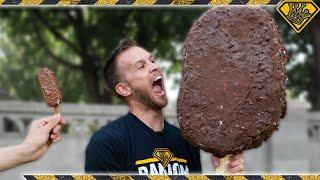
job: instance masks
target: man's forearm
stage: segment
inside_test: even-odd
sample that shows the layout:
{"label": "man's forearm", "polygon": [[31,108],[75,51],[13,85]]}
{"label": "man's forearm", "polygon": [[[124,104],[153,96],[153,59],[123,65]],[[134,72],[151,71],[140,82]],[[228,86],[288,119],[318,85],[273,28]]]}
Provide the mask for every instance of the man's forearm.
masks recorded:
{"label": "man's forearm", "polygon": [[32,152],[30,148],[27,148],[22,144],[18,145],[1,148],[0,149],[0,171],[17,166],[18,165],[28,162],[32,160]]}

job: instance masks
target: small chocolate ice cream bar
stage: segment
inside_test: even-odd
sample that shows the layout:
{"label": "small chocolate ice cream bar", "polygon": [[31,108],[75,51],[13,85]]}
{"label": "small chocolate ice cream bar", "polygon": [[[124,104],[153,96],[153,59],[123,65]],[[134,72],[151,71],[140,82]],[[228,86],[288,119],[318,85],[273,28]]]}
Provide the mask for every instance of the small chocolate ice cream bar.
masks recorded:
{"label": "small chocolate ice cream bar", "polygon": [[58,107],[62,100],[62,96],[57,83],[56,78],[53,71],[47,68],[42,68],[39,73],[38,76],[38,80],[40,84],[43,94],[43,95],[48,106],[54,108],[54,113],[58,113],[59,111]]}

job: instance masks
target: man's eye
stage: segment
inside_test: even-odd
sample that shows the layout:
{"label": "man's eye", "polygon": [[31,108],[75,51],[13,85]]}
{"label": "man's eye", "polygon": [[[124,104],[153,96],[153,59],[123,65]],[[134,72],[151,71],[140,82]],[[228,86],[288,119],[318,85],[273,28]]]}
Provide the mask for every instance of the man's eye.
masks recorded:
{"label": "man's eye", "polygon": [[140,69],[144,68],[145,66],[144,65],[140,65],[139,68]]}

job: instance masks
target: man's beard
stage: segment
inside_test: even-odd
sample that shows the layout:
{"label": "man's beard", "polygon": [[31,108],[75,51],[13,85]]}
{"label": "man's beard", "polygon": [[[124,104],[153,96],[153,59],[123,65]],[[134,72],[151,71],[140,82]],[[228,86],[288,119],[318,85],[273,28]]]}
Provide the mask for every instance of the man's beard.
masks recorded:
{"label": "man's beard", "polygon": [[138,100],[137,101],[146,106],[151,108],[155,110],[160,110],[167,105],[167,99],[165,96],[165,100],[164,104],[160,104],[153,101],[149,93],[146,91],[140,89],[134,88],[132,87],[134,97]]}

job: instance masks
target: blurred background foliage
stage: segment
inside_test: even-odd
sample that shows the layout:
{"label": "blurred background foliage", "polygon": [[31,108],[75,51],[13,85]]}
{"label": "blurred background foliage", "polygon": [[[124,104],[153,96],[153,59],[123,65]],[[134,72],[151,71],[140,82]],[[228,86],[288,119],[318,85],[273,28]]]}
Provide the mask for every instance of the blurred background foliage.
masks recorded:
{"label": "blurred background foliage", "polygon": [[[157,58],[162,62],[168,62],[169,66],[164,69],[166,74],[173,74],[181,71],[181,57],[180,52],[185,37],[194,20],[207,10],[207,8],[118,8],[109,9],[103,8],[69,8],[65,9],[47,8],[37,9],[30,8],[26,9],[0,9],[0,99],[8,98],[14,99],[42,101],[41,93],[36,80],[36,76],[40,68],[45,66],[49,67],[55,71],[63,94],[68,95],[64,97],[64,102],[105,103],[119,104],[119,100],[104,90],[102,70],[106,58],[111,51],[118,43],[121,38],[132,37],[142,46],[155,53]],[[283,18],[275,11],[269,8],[280,28],[289,58],[287,65],[289,94],[294,98],[304,92],[312,105],[312,110],[320,110],[320,20],[319,15],[299,34],[295,33]],[[179,79],[175,79],[174,83],[179,84]]]}

